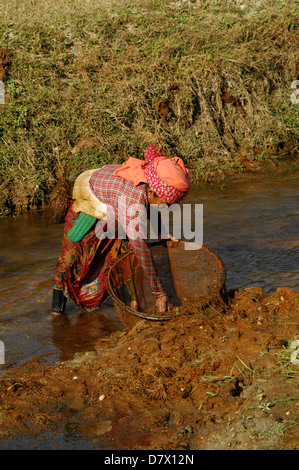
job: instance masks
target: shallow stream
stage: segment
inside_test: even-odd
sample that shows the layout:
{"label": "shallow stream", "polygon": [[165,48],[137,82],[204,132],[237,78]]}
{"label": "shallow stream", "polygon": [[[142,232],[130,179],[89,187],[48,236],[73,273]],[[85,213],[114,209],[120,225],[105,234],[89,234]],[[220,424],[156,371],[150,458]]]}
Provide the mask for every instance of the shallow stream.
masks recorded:
{"label": "shallow stream", "polygon": [[[123,327],[111,302],[103,306],[98,312],[90,314],[81,311],[68,300],[65,318],[54,322],[50,316],[52,280],[61,247],[63,226],[53,224],[48,212],[42,211],[3,220],[0,220],[0,339],[5,345],[5,364],[0,366],[0,375],[12,367],[38,358],[42,363],[52,363],[59,360],[71,359],[76,352],[91,350],[98,339],[106,336]],[[262,176],[243,182],[231,183],[220,189],[211,187],[194,186],[183,202],[203,203],[203,227],[204,243],[215,251],[224,262],[227,272],[227,289],[258,286],[269,292],[279,287],[288,287],[294,290],[299,290],[299,241],[298,237],[299,219],[299,172],[286,176],[273,177],[266,179]]]}

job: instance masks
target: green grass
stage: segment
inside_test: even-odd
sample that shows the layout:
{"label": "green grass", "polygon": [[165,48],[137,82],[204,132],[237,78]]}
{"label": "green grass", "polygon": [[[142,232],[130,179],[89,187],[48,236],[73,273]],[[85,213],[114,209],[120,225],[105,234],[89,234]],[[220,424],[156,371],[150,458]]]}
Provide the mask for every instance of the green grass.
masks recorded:
{"label": "green grass", "polygon": [[[112,162],[121,162],[130,156],[142,157],[148,144],[156,143],[165,154],[181,156],[190,168],[193,180],[208,180],[233,169],[244,170],[237,158],[237,149],[245,144],[251,146],[258,161],[277,154],[277,145],[291,152],[298,138],[298,108],[290,102],[291,82],[296,79],[298,21],[295,2],[264,0],[257,2],[244,1],[242,9],[234,0],[176,2],[148,0],[93,0],[82,2],[75,0],[1,0],[0,49],[12,52],[4,79],[7,103],[0,106],[0,210],[10,207],[23,207],[36,201],[46,202],[49,194],[59,176],[70,177],[80,171]],[[76,152],[71,151],[79,140],[88,137],[99,139],[99,147]],[[166,103],[169,112],[164,116],[159,115],[160,102]],[[231,104],[223,101],[224,91],[235,99]]]}

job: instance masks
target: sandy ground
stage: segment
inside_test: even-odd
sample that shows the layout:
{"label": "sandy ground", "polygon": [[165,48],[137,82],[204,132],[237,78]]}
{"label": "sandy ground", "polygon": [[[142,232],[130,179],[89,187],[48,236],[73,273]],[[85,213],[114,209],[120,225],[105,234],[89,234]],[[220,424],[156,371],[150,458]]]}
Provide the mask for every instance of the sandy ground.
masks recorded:
{"label": "sandy ground", "polygon": [[46,430],[79,434],[106,449],[188,450],[215,449],[296,449],[298,445],[298,414],[299,410],[298,381],[299,367],[291,345],[298,337],[299,293],[282,287],[267,296],[260,288],[251,287],[230,293],[231,306],[212,317],[198,312],[163,323],[140,321],[133,328],[113,333],[110,337],[100,340],[95,351],[78,354],[70,361],[47,365],[35,361],[15,370],[0,380],[1,422],[0,434],[2,440],[24,435],[38,436]]}

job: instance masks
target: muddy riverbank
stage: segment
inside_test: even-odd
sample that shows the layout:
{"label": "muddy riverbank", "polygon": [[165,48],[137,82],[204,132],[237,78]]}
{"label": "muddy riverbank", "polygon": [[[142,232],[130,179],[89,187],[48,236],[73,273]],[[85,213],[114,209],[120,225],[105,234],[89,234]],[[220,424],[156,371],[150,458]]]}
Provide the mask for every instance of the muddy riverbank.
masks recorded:
{"label": "muddy riverbank", "polygon": [[[43,433],[51,431],[66,437],[72,435],[83,436],[89,444],[104,449],[295,449],[298,443],[298,368],[291,356],[294,351],[291,346],[298,334],[299,293],[282,287],[267,296],[262,289],[253,287],[231,292],[231,307],[212,318],[196,313],[162,324],[152,324],[143,320],[130,330],[118,331],[98,342],[94,352],[77,353],[72,360],[49,365],[33,361],[0,379],[1,415],[1,434],[0,449],[17,436],[21,436],[19,447],[30,436],[38,443]],[[58,318],[54,322],[64,321]]]}

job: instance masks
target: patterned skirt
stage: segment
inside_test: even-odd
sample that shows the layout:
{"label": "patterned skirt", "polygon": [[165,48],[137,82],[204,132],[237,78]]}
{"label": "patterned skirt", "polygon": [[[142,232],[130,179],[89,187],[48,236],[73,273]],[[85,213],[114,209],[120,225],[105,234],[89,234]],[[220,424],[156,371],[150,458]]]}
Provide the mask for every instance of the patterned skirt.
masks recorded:
{"label": "patterned skirt", "polygon": [[[130,244],[127,240],[111,239],[106,239],[102,240],[98,239],[95,233],[95,226],[93,226],[79,242],[75,243],[69,240],[67,235],[79,216],[79,212],[73,212],[72,203],[65,218],[62,252],[57,263],[56,270],[54,277],[54,288],[63,292],[65,296],[75,302],[78,307],[89,312],[97,309],[108,299],[108,295],[105,284],[105,278],[107,271],[116,258],[130,249]],[[132,275],[128,271],[128,276]]]}

